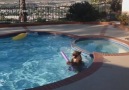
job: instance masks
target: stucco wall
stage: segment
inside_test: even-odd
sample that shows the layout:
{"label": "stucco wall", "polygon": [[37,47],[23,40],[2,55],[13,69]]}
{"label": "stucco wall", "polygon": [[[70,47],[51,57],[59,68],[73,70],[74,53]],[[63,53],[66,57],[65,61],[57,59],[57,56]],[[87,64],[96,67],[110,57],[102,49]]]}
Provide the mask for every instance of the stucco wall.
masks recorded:
{"label": "stucco wall", "polygon": [[123,13],[126,12],[129,14],[129,0],[123,0],[122,3],[122,11]]}

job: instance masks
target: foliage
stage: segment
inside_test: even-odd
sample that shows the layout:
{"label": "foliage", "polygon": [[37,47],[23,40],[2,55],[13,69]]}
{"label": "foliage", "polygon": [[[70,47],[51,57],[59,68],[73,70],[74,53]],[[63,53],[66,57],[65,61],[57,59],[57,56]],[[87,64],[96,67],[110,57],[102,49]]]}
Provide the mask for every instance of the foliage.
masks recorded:
{"label": "foliage", "polygon": [[100,12],[99,15],[100,19],[99,17],[99,21],[103,22],[108,21],[109,21],[109,16],[106,11],[102,11],[104,12]]}
{"label": "foliage", "polygon": [[102,18],[106,18],[107,14],[104,10],[103,12],[100,12],[100,17]]}
{"label": "foliage", "polygon": [[0,17],[0,20],[4,20],[5,18],[4,14],[3,16],[2,14]]}
{"label": "foliage", "polygon": [[7,23],[5,24],[10,23],[19,23],[19,20],[12,18],[8,19],[10,18],[5,18],[5,16],[0,16],[0,23]]}
{"label": "foliage", "polygon": [[70,6],[70,7],[66,16],[66,17],[68,20],[79,21],[93,21],[98,19],[99,17],[99,11],[95,10],[95,9],[92,5],[85,1],[86,2],[76,3],[74,4]]}
{"label": "foliage", "polygon": [[45,22],[47,20],[40,17],[38,17],[36,21],[39,22]]}
{"label": "foliage", "polygon": [[117,17],[121,24],[124,25],[128,25],[129,23],[129,15],[126,14],[128,13],[124,13],[117,16]]}
{"label": "foliage", "polygon": [[120,11],[121,11],[122,5],[121,4],[121,0],[112,0],[111,5],[111,10],[115,12]]}
{"label": "foliage", "polygon": [[90,0],[92,4],[93,3],[97,3],[102,2],[109,3],[113,1],[111,0]]}
{"label": "foliage", "polygon": [[91,3],[98,3],[100,1],[98,0],[91,0]]}

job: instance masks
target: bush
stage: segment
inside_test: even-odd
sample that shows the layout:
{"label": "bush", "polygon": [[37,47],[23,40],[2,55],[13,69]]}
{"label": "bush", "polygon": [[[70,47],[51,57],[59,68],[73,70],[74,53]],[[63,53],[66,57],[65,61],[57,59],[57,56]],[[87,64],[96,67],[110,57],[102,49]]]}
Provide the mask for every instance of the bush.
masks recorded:
{"label": "bush", "polygon": [[1,17],[0,15],[0,20],[4,20],[5,18],[5,16],[3,14]]}
{"label": "bush", "polygon": [[121,0],[112,0],[110,9],[115,12],[121,11],[122,7],[121,2]]}
{"label": "bush", "polygon": [[104,11],[102,12],[100,12],[100,18],[106,18],[107,17],[107,13]]}
{"label": "bush", "polygon": [[41,17],[38,17],[36,21],[39,22],[46,22],[46,19],[42,19]]}
{"label": "bush", "polygon": [[108,16],[107,12],[103,11],[104,12],[100,12],[99,15],[100,19],[99,17],[99,21],[103,21],[101,22],[105,21],[108,21],[109,19],[110,18],[106,16]]}
{"label": "bush", "polygon": [[129,15],[126,14],[128,13],[124,13],[117,16],[117,17],[121,24],[124,25],[128,25],[129,23]]}
{"label": "bush", "polygon": [[74,4],[70,6],[70,7],[66,16],[66,17],[68,20],[79,21],[94,21],[98,19],[99,17],[99,11],[95,10],[95,8],[87,2],[85,1],[86,2],[76,3]]}

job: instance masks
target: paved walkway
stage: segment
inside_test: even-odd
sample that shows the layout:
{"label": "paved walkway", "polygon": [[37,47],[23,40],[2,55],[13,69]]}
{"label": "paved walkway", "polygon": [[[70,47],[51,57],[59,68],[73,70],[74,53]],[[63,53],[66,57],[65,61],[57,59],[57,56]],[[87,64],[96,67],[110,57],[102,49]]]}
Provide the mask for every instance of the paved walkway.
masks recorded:
{"label": "paved walkway", "polygon": [[[78,81],[62,87],[55,89],[56,90],[129,90],[129,55],[126,55],[122,56],[104,56],[104,61],[102,67],[91,75],[85,78]],[[120,30],[119,28],[114,28],[113,26],[109,25],[105,26],[101,25],[95,25],[77,24],[64,24],[60,25],[49,25],[33,26],[29,26],[25,28],[26,27],[16,27],[4,28],[0,28],[0,34],[10,33],[14,32],[25,31],[25,29],[27,29],[33,31],[56,31],[60,32],[69,33],[81,36],[88,35],[104,35],[119,38],[125,40],[126,40],[125,38],[129,37],[129,32],[127,31]]]}

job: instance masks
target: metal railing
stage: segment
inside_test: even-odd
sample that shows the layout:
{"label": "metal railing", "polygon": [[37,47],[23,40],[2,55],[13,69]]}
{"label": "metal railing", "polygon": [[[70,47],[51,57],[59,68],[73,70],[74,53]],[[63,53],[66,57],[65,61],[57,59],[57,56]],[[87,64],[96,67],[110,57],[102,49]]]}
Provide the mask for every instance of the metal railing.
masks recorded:
{"label": "metal railing", "polygon": [[[69,7],[69,5],[63,5],[59,4],[61,5],[56,4],[56,5],[49,3],[45,4],[47,3],[27,3],[26,6],[26,10],[22,11],[27,13],[27,22],[43,22],[48,21],[59,20],[65,18],[66,16],[67,11]],[[19,16],[21,11],[19,7],[19,3],[14,3],[16,4],[10,4],[9,6],[5,4],[1,4],[0,7],[0,23],[20,23],[20,21]]]}
{"label": "metal railing", "polygon": [[[57,2],[52,1],[54,2],[50,1],[52,2],[42,2],[38,3],[34,2],[35,3],[30,2],[26,2],[26,10],[22,11],[22,12],[26,12],[27,14],[27,22],[39,22],[54,21],[64,20],[64,19],[66,16],[67,10],[68,12],[69,6],[70,6],[74,3],[76,3],[72,1],[72,2],[59,1]],[[16,3],[7,3],[1,4],[0,2],[0,23],[19,23],[21,22],[20,18],[20,14],[21,10],[20,11],[20,6],[19,2],[14,2]],[[93,6],[97,9],[99,9],[101,11],[109,10],[109,6],[104,7],[106,8],[100,7],[104,5],[105,4],[100,5],[102,4],[94,4]]]}

